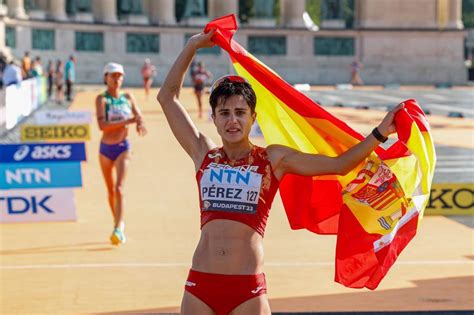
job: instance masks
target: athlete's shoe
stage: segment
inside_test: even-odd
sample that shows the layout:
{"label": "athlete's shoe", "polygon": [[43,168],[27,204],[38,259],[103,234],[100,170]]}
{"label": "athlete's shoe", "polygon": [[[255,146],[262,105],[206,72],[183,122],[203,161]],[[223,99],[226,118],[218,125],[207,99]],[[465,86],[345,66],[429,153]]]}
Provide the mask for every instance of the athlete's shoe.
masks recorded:
{"label": "athlete's shoe", "polygon": [[111,236],[110,235],[110,240],[113,245],[118,245],[123,244],[126,242],[126,238],[124,232],[119,228],[115,228]]}

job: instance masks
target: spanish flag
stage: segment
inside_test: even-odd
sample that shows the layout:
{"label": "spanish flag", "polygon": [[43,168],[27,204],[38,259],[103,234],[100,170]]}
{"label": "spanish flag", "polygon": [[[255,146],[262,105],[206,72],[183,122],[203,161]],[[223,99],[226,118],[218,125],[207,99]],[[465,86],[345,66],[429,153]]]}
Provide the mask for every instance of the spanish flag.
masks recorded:
{"label": "spanish flag", "polygon": [[[400,253],[415,235],[428,200],[435,166],[435,152],[426,117],[415,100],[407,100],[403,109],[398,112],[395,118],[398,140],[388,149],[378,148],[362,163],[345,176],[318,176],[310,177],[288,174],[280,181],[280,193],[291,229],[305,229],[320,234],[337,234],[335,281],[349,287],[375,289],[393,264]],[[216,44],[228,52],[237,73],[249,81],[257,95],[257,119],[267,144],[282,144],[307,153],[338,156],[365,138],[287,83],[277,74],[253,56],[232,39],[237,27],[235,15],[228,15],[210,22],[205,29],[205,33],[214,27],[216,31],[212,39]]]}

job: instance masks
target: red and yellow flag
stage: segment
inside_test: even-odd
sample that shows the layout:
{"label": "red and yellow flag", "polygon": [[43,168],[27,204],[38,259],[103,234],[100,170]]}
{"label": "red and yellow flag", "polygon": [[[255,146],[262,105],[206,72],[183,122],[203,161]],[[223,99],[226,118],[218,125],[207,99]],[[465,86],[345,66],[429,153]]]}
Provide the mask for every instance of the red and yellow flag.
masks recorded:
{"label": "red and yellow flag", "polygon": [[[395,119],[399,140],[387,150],[379,147],[362,163],[345,176],[318,176],[310,177],[288,174],[280,181],[280,194],[292,229],[306,229],[319,234],[337,234],[336,263],[336,281],[348,287],[375,289],[406,245],[414,236],[428,200],[435,164],[435,152],[427,121],[423,112],[414,100],[406,100],[404,109],[398,112]],[[255,90],[257,97],[258,122],[267,143],[285,145],[307,153],[316,153],[336,157],[365,138],[291,86],[232,39],[237,27],[235,16],[229,15],[210,22],[206,27],[205,32],[215,27],[216,32],[212,39],[218,45],[227,51],[238,74],[246,78]]]}

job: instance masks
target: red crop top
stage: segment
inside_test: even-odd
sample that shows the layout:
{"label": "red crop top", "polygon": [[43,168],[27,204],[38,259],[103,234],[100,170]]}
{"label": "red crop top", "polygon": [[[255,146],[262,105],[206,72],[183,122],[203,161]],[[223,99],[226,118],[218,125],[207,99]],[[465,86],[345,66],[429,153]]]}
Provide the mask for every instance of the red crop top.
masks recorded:
{"label": "red crop top", "polygon": [[226,155],[223,148],[214,148],[207,153],[201,166],[196,175],[200,195],[201,221],[201,228],[207,223],[215,219],[224,219],[238,221],[251,227],[263,237],[270,208],[279,185],[278,181],[274,175],[265,149],[257,146],[253,146],[248,156],[239,160],[232,161]]}

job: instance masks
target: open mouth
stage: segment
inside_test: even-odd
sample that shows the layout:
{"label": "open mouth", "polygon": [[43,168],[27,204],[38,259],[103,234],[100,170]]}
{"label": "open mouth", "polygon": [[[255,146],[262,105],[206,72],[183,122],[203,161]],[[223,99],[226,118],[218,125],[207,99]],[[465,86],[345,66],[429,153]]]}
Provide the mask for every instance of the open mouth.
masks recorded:
{"label": "open mouth", "polygon": [[229,128],[225,130],[227,131],[225,132],[232,134],[239,133],[241,130],[238,128]]}

